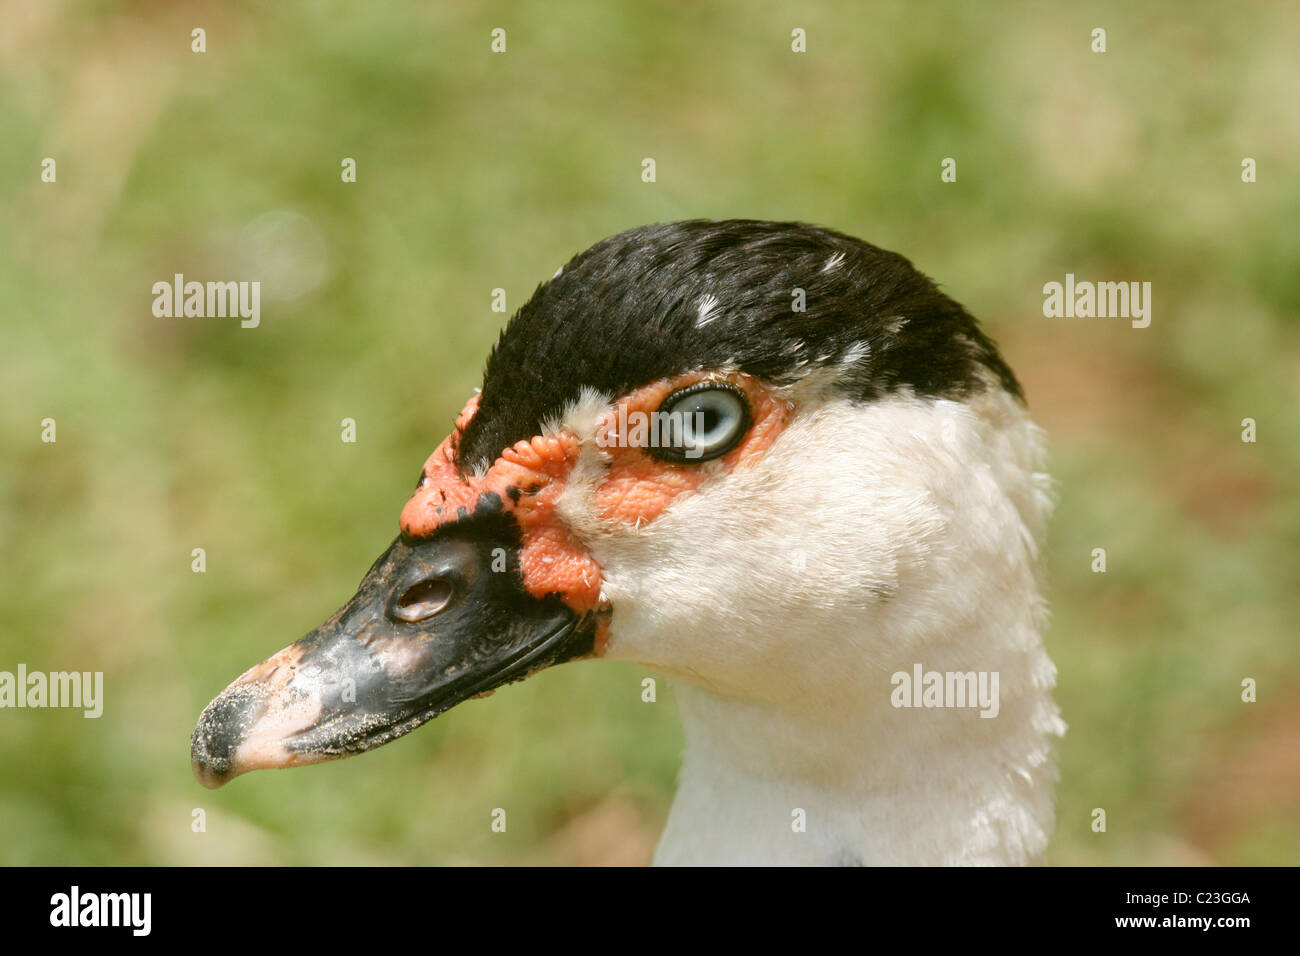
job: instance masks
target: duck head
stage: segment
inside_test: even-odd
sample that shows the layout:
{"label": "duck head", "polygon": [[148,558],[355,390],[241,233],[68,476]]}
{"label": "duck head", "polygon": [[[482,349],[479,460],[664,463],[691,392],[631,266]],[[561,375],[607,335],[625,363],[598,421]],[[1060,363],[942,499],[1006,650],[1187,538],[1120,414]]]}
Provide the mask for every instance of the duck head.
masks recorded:
{"label": "duck head", "polygon": [[[356,594],[322,626],[239,677],[203,711],[191,741],[194,772],[209,787],[252,769],[294,766],[359,753],[403,735],[458,703],[562,661],[603,657],[631,659],[683,682],[684,717],[736,710],[734,726],[759,727],[770,713],[804,721],[801,747],[781,728],[759,739],[714,740],[741,774],[766,774],[776,749],[805,776],[841,777],[835,757],[819,752],[819,729],[854,723],[870,749],[891,735],[890,674],[947,663],[964,671],[986,659],[1003,672],[1004,709],[1046,734],[1060,722],[1044,693],[1055,675],[1037,643],[1044,612],[1036,590],[1037,541],[1047,510],[1037,431],[1027,419],[1016,378],[971,316],[901,257],[842,234],[802,224],[734,220],[650,225],[606,239],[563,266],[510,321],[488,359],[483,384],[426,463],[399,520],[400,535],[367,572]],[[996,636],[963,652],[962,637],[990,618]]]}

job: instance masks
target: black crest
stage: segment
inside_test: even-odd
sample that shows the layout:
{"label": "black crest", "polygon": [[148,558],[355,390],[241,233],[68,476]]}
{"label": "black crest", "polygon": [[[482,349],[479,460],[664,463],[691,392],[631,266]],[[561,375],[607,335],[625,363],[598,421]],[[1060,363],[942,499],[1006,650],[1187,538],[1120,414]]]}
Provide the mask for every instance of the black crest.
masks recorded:
{"label": "black crest", "polygon": [[616,396],[657,379],[694,370],[731,367],[773,384],[789,384],[816,370],[835,368],[834,383],[850,398],[866,402],[903,387],[925,396],[957,397],[983,387],[989,373],[1010,393],[1021,395],[1018,382],[973,317],[902,257],[838,232],[800,223],[744,220],[695,220],[639,227],[605,239],[572,259],[554,279],[543,284],[505,327],[487,362],[479,410],[464,434],[457,456],[462,468],[491,461],[507,446],[537,434],[543,421],[557,417],[585,386]]}

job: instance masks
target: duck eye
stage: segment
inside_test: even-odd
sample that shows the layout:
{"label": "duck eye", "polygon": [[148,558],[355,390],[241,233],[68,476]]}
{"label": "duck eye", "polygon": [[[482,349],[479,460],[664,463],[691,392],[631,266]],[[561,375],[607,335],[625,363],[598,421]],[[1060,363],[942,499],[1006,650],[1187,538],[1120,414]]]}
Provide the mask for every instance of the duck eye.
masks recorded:
{"label": "duck eye", "polygon": [[705,382],[675,392],[665,399],[657,412],[658,426],[654,432],[656,440],[651,443],[651,450],[660,457],[675,462],[698,463],[718,458],[735,448],[746,432],[750,423],[750,412],[743,393],[729,385]]}

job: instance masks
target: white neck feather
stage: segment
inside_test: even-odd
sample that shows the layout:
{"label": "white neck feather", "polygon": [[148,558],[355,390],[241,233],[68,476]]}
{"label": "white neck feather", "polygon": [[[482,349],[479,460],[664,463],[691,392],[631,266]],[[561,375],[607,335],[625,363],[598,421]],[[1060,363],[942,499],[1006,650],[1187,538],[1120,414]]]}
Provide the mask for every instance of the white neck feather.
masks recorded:
{"label": "white neck feather", "polygon": [[[1050,504],[1039,433],[1016,400],[995,387],[962,402],[892,395],[863,405],[813,391],[791,396],[798,412],[762,461],[711,481],[637,532],[603,523],[571,500],[568,518],[600,560],[614,613],[608,656],[633,660],[673,677],[688,742],[679,787],[656,863],[1002,864],[1032,862],[1043,853],[1052,828],[1053,738],[1065,730],[1051,697],[1056,672],[1039,639],[1047,614],[1038,589],[1038,545]],[[997,672],[1000,699],[996,717],[980,717],[979,708],[894,707],[892,676],[919,666],[928,672]]]}
{"label": "white neck feather", "polygon": [[[1000,671],[1002,686],[1033,686],[1033,692],[1009,700],[1004,693],[997,718],[983,719],[972,709],[895,709],[890,703],[888,683],[863,688],[861,699],[830,714],[824,706],[805,712],[783,710],[715,694],[678,681],[675,686],[687,744],[678,790],[655,864],[1005,865],[1036,862],[1045,850],[1053,825],[1052,786],[1056,778],[1048,739],[1063,729],[1048,693],[1055,671],[1042,650],[1026,655],[1008,647],[1001,659],[985,658],[980,665]],[[924,668],[941,671],[969,669],[971,658],[963,647],[971,642],[987,648],[1000,633],[991,628],[987,632],[967,631],[927,650]]]}

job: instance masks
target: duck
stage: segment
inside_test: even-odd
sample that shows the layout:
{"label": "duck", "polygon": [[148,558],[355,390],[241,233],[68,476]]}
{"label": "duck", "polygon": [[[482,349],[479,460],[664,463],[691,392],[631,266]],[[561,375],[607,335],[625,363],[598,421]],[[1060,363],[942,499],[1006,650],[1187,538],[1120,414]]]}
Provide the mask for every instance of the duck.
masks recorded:
{"label": "duck", "polygon": [[678,785],[653,862],[657,865],[1021,865],[1042,863],[1053,828],[1057,741],[1066,728],[1052,696],[1057,672],[1045,648],[1043,540],[1053,501],[1042,430],[1032,421],[1018,379],[972,315],[902,256],[832,229],[798,222],[702,219],[639,226],[600,241],[561,266],[508,321],[486,360],[482,381],[424,465],[391,544],[373,563],[353,597],[319,627],[237,678],[202,710],[190,742],[195,777],[210,788],[251,770],[294,767],[363,753],[409,733],[452,707],[560,663],[604,659],[631,661],[671,682],[685,740]]}

